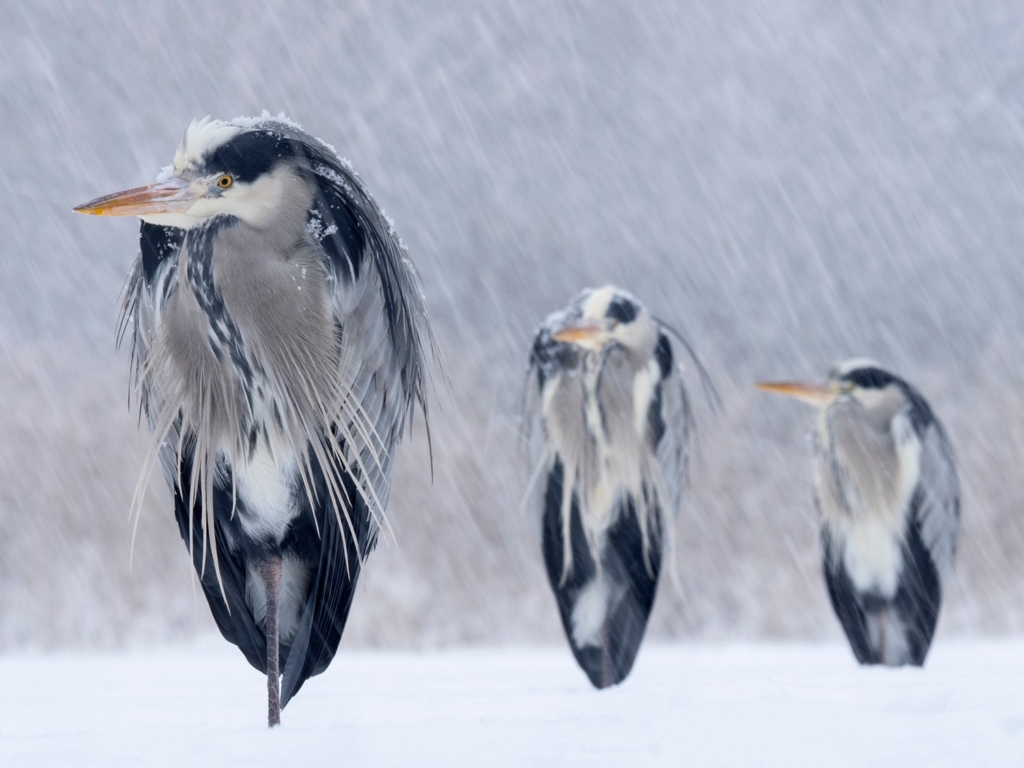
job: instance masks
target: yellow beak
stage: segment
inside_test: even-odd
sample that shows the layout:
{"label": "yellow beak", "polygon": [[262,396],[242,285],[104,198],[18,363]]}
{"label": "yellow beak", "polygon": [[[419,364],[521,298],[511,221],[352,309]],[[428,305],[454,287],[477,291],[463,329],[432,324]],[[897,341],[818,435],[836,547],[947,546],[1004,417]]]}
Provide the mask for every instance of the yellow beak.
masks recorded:
{"label": "yellow beak", "polygon": [[833,385],[820,385],[790,382],[764,382],[756,384],[757,388],[763,391],[792,397],[807,403],[818,406],[826,405],[834,399],[839,390]]}
{"label": "yellow beak", "polygon": [[75,212],[86,214],[105,216],[141,216],[153,214],[186,212],[199,195],[192,187],[189,182],[177,179],[167,181],[104,196],[73,208]]}

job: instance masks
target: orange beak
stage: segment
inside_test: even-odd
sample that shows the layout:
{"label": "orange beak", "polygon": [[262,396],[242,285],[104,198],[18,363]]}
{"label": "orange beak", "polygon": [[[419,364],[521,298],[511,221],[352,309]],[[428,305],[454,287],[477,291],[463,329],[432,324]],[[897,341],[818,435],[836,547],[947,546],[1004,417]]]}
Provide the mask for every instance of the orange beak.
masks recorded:
{"label": "orange beak", "polygon": [[597,320],[583,319],[553,334],[552,337],[555,341],[569,343],[589,348],[596,348],[601,346],[606,339],[607,331],[606,325]]}
{"label": "orange beak", "polygon": [[184,213],[199,196],[192,188],[189,182],[177,179],[167,181],[104,196],[73,208],[75,212],[86,214],[105,216],[142,216],[151,214],[174,213]]}
{"label": "orange beak", "polygon": [[816,406],[822,406],[828,404],[837,394],[835,387],[828,385],[819,385],[790,382],[764,382],[756,384],[757,388],[763,391],[788,396]]}

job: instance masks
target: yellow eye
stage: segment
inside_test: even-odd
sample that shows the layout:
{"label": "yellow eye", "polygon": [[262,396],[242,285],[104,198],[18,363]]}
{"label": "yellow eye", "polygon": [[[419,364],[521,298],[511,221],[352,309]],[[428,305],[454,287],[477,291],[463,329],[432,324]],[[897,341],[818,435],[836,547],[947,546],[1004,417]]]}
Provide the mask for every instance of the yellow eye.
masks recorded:
{"label": "yellow eye", "polygon": [[216,182],[218,187],[222,189],[227,189],[231,187],[233,183],[233,177],[229,175],[225,174],[220,177]]}

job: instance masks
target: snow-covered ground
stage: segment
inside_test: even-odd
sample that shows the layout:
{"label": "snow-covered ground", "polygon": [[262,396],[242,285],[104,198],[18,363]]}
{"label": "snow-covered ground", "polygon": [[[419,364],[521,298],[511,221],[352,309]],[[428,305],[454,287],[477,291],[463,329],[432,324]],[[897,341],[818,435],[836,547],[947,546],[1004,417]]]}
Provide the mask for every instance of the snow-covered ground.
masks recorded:
{"label": "snow-covered ground", "polygon": [[264,682],[232,648],[212,639],[195,646],[119,656],[11,656],[0,658],[0,765],[206,766],[285,766],[306,764],[352,766],[741,766],[1024,766],[1024,641],[946,642],[935,648],[926,670],[860,669],[842,646],[665,646],[644,648],[631,678],[620,688],[600,693],[591,690],[566,649],[472,650],[422,654],[342,653],[324,675],[312,679],[284,713],[284,727],[268,733],[264,725]]}

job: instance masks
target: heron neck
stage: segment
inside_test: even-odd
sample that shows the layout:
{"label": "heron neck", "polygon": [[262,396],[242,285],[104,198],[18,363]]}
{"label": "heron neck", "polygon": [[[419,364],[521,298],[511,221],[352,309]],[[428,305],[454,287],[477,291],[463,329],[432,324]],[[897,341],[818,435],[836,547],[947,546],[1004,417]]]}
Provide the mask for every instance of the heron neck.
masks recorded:
{"label": "heron neck", "polygon": [[842,506],[851,514],[857,515],[867,511],[895,505],[899,493],[899,459],[893,437],[887,423],[879,425],[864,413],[864,408],[852,400],[842,400],[831,406],[825,416],[823,425],[827,458]]}
{"label": "heron neck", "polygon": [[214,280],[213,256],[215,239],[221,232],[238,224],[239,219],[220,214],[201,226],[189,230],[186,238],[187,266],[186,270],[187,280],[199,306],[208,318],[210,330],[210,344],[215,356],[221,361],[227,356],[236,368],[247,390],[251,389],[254,377],[253,364],[245,353],[243,339],[238,327],[229,314],[222,293]]}

